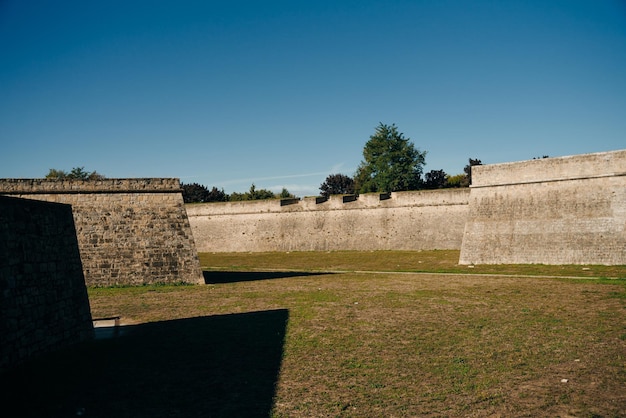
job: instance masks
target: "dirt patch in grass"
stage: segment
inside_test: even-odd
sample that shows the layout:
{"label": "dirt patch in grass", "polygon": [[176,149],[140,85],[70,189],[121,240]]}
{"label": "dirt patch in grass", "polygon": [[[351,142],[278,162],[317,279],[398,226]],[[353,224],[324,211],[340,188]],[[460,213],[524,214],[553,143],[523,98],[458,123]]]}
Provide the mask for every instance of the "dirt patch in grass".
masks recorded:
{"label": "dirt patch in grass", "polygon": [[[82,381],[44,378],[33,367],[17,370],[29,402],[44,404],[51,399],[71,405],[88,403],[87,416],[107,416],[93,411],[127,411],[126,416],[404,417],[409,416],[530,417],[543,416],[622,417],[626,408],[626,284],[623,280],[586,280],[507,276],[386,273],[298,274],[276,260],[276,274],[257,271],[270,268],[257,256],[235,263],[231,271],[210,270],[209,274],[221,274],[221,279],[206,285],[89,289],[93,317],[121,315],[123,322],[137,325],[136,337],[123,337],[93,346],[87,354],[97,353],[106,365],[88,373]],[[77,377],[89,366],[74,352],[54,361],[62,367],[45,372]],[[349,266],[369,253],[354,254],[355,259],[324,261],[325,253],[316,253],[321,266],[307,260],[310,271],[317,272],[330,266]],[[46,397],[27,387],[36,380],[50,383],[54,396]],[[369,261],[370,268],[380,271],[381,263],[399,263],[388,252],[383,259]],[[2,400],[14,406],[14,398]],[[156,332],[160,339],[148,338]],[[305,265],[299,260],[293,267]]]}

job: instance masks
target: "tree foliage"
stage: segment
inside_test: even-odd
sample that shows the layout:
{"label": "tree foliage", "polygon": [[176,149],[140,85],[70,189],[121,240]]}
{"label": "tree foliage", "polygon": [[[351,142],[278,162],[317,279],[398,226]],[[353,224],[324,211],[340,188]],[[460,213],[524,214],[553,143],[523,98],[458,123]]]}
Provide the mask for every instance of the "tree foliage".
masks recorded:
{"label": "tree foliage", "polygon": [[456,174],[458,175],[447,176],[446,187],[451,188],[455,188],[464,187],[464,185],[463,185],[466,180],[466,175],[464,174]]}
{"label": "tree foliage", "polygon": [[213,202],[222,202],[228,200],[228,196],[225,192],[214,187],[210,191],[206,186],[195,183],[190,184],[181,184],[184,203]]}
{"label": "tree foliage", "polygon": [[228,195],[225,193],[223,188],[221,189],[217,189],[217,187],[212,187],[211,191],[209,193],[207,202],[223,202],[228,201]]}
{"label": "tree foliage", "polygon": [[405,138],[402,133],[399,133],[395,124],[389,125],[380,123],[375,132],[366,144],[363,150],[364,159],[358,167],[355,177],[355,190],[362,193],[371,192],[389,192],[419,189],[426,151],[422,152],[414,147],[409,138]]}
{"label": "tree foliage", "polygon": [[100,174],[95,171],[92,172],[86,171],[84,167],[75,167],[69,172],[62,170],[51,168],[45,178],[50,179],[57,179],[61,180],[65,179],[84,180],[100,180],[106,178],[104,175]]}
{"label": "tree foliage", "polygon": [[355,187],[354,180],[350,177],[343,174],[330,174],[320,186],[321,195],[325,197],[336,194],[353,194],[355,191]]}
{"label": "tree foliage", "polygon": [[472,184],[472,179],[471,172],[472,167],[478,165],[482,165],[481,161],[482,160],[469,158],[468,163],[464,168],[465,177],[465,181],[461,184],[465,187],[467,187]]}
{"label": "tree foliage", "polygon": [[193,183],[189,184],[180,184],[183,191],[183,201],[186,203],[213,202],[224,202],[228,201],[228,195],[224,193],[224,189],[220,190],[216,187],[213,187],[210,191],[207,187],[197,183]]}
{"label": "tree foliage", "polygon": [[184,202],[187,203],[210,202],[243,201],[282,198],[295,198],[295,195],[291,194],[286,188],[283,188],[280,194],[276,194],[269,190],[265,189],[257,189],[253,183],[248,192],[242,193],[233,192],[229,195],[225,193],[223,189],[219,189],[213,186],[210,191],[206,186],[196,183],[190,184],[181,184]]}
{"label": "tree foliage", "polygon": [[206,187],[197,183],[190,184],[181,184],[183,199],[185,203],[189,203],[206,202],[208,197],[209,192]]}
{"label": "tree foliage", "polygon": [[273,199],[278,197],[271,191],[266,189],[256,189],[256,185],[252,184],[248,192],[242,193],[233,192],[230,196],[229,200],[234,201],[260,200],[267,199]]}
{"label": "tree foliage", "polygon": [[447,181],[448,177],[446,173],[442,170],[432,170],[424,175],[425,179],[423,184],[425,189],[438,189],[447,187]]}
{"label": "tree foliage", "polygon": [[294,195],[287,190],[287,189],[283,187],[281,192],[279,196],[280,198],[285,199],[291,198],[295,198],[295,195]]}

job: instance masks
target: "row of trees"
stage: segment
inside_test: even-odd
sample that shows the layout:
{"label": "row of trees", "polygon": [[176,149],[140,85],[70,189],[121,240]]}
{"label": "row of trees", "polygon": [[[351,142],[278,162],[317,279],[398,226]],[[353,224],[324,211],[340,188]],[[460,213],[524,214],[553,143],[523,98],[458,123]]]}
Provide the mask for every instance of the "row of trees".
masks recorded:
{"label": "row of trees", "polygon": [[[214,187],[210,190],[206,187],[197,183],[190,184],[182,184],[183,198],[186,203],[195,202],[213,202],[238,201],[283,198],[291,198],[295,197],[284,188],[280,194],[276,194],[269,190],[265,189],[256,189],[256,185],[252,184],[248,192],[242,193],[233,193],[229,195],[225,193],[223,189],[220,190]],[[105,179],[105,176],[95,171],[89,172],[83,167],[74,167],[70,172],[59,169],[49,169],[48,175],[44,176],[48,179],[53,179],[62,180],[66,179],[77,180],[98,180]]]}
{"label": "row of trees", "polygon": [[[469,159],[469,163],[464,169],[464,173],[451,176],[447,174],[442,170],[432,170],[426,173],[423,180],[419,179],[418,185],[415,189],[411,188],[405,190],[433,189],[450,188],[468,187],[471,182],[471,167],[474,165],[480,165],[482,161],[474,159]],[[343,174],[332,174],[327,177],[320,187],[321,196],[328,197],[334,194],[353,194],[362,191],[358,189],[357,184],[353,178]],[[391,191],[401,191],[399,189]],[[368,190],[372,192],[378,190]]]}
{"label": "row of trees", "polygon": [[[284,187],[279,195],[267,189],[257,189],[253,183],[248,191],[243,193],[234,192],[230,195],[214,186],[209,190],[206,186],[196,183],[186,184],[181,184],[184,203],[209,202],[244,201],[252,200],[296,198]],[[465,173],[454,176],[449,176],[442,170],[433,170],[425,174],[423,182],[418,176],[417,189],[430,189],[460,187],[467,187],[471,181],[471,166],[481,164],[480,160],[469,159],[470,164],[465,167]],[[357,188],[357,184],[353,178],[343,174],[332,174],[327,177],[320,187],[321,196],[329,197],[334,194],[352,194],[363,191]],[[52,168],[45,177],[49,179],[61,179],[98,180],[107,178],[95,171],[91,172],[85,171],[83,167],[77,167],[68,172]],[[377,189],[374,181],[370,180],[367,184],[366,192],[373,192],[385,190],[384,188]],[[404,190],[414,190],[408,188]],[[391,190],[398,191],[403,189]]]}
{"label": "row of trees", "polygon": [[[295,198],[285,187],[280,194],[276,194],[269,190],[265,189],[256,189],[256,185],[252,184],[248,192],[240,193],[235,192],[229,195],[225,193],[223,189],[218,189],[214,187],[210,190],[206,187],[197,183],[190,184],[181,184],[184,202],[186,203],[199,202],[215,202],[238,201],[283,198]],[[86,171],[84,167],[76,167],[69,171],[57,169],[49,169],[46,179],[69,180],[98,180],[105,179],[105,176],[94,171],[90,172]]]}
{"label": "row of trees", "polygon": [[46,177],[48,179],[60,179],[91,180],[100,180],[105,178],[105,176],[94,171],[92,172],[86,171],[84,167],[76,167],[68,172],[63,170],[55,169],[50,169]]}
{"label": "row of trees", "polygon": [[223,189],[220,190],[214,187],[210,190],[206,187],[197,183],[190,184],[182,184],[182,190],[184,203],[207,202],[245,201],[252,200],[273,199],[282,198],[296,198],[284,187],[279,195],[269,190],[265,189],[256,189],[256,185],[252,184],[248,192],[242,193],[233,192],[229,195],[225,193]]}
{"label": "row of trees", "polygon": [[[428,189],[467,187],[471,184],[471,167],[482,164],[481,160],[470,158],[462,173],[450,176],[442,170],[432,170],[424,174],[423,169],[427,152],[418,150],[409,139],[399,132],[395,124],[389,125],[379,123],[363,150],[363,160],[358,167],[354,177],[343,174],[330,174],[320,186],[320,194],[325,197],[336,194],[353,194],[373,192],[389,192]],[[205,187],[195,183],[182,186],[185,202],[210,202],[251,200],[295,197],[285,189],[279,195],[264,189],[256,190],[254,183],[248,192],[227,194],[213,187],[210,191]]]}
{"label": "row of trees", "polygon": [[[388,192],[459,187],[468,187],[471,183],[471,167],[482,164],[480,160],[470,158],[462,174],[450,176],[442,170],[432,170],[424,174],[423,169],[427,152],[418,150],[409,139],[399,132],[395,124],[389,125],[380,123],[363,148],[363,158],[353,177],[342,174],[330,174],[320,186],[321,195],[327,197],[334,194],[349,194],[375,192]],[[186,203],[199,202],[214,202],[239,201],[295,197],[285,187],[279,195],[267,189],[257,189],[253,183],[248,191],[243,193],[235,192],[229,195],[215,187],[211,189],[197,183],[182,184],[183,198]],[[51,168],[46,178],[91,180],[106,178],[95,171],[89,172],[82,167],[77,167],[68,172]]]}
{"label": "row of trees", "polygon": [[482,164],[480,160],[470,158],[469,163],[464,169],[464,173],[452,176],[448,175],[442,170],[431,170],[422,177],[423,169],[427,152],[416,149],[409,139],[399,132],[395,124],[389,125],[380,123],[375,132],[365,146],[363,152],[363,158],[353,178],[343,174],[330,174],[320,186],[321,195],[327,197],[334,194],[346,194],[376,192],[387,192],[458,187],[467,187],[471,182],[471,166]]}

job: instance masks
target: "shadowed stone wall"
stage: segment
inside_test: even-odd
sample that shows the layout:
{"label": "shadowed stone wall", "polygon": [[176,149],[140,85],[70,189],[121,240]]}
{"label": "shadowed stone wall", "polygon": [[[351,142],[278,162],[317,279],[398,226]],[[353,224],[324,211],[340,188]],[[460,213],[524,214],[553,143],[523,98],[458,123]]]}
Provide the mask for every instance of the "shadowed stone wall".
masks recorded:
{"label": "shadowed stone wall", "polygon": [[626,150],[473,167],[469,217],[465,229],[460,259],[460,264],[504,264],[508,263],[531,264],[596,264],[619,265],[626,264]]}
{"label": "shadowed stone wall", "polygon": [[389,195],[367,194],[357,196],[333,196],[327,201],[317,198],[305,198],[301,200],[274,200],[196,204],[187,204],[187,212],[198,250],[202,252],[324,251],[335,250],[397,250],[460,249],[464,227],[468,212],[469,189],[446,189],[429,191],[397,192]]}
{"label": "shadowed stone wall", "polygon": [[86,284],[92,286],[103,286],[125,284],[170,283],[175,282],[204,283],[193,238],[185,210],[179,179],[109,179],[94,181],[31,179],[0,179],[0,194],[68,204],[72,207]]}
{"label": "shadowed stone wall", "polygon": [[94,337],[88,298],[81,263],[71,207],[66,205],[0,196],[0,339],[0,371],[14,366],[31,357],[55,350]]}

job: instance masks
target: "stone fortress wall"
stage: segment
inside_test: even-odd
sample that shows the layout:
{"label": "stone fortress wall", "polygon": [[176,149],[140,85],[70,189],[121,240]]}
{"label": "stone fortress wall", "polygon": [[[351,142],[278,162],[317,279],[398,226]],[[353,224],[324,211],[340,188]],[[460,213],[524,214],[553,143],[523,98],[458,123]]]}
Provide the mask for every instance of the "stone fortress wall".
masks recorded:
{"label": "stone fortress wall", "polygon": [[204,283],[193,238],[183,202],[179,179],[108,179],[93,181],[34,179],[0,179],[0,195],[71,204],[86,283],[91,286],[106,286],[124,284],[170,283],[175,282]]}
{"label": "stone fortress wall", "polygon": [[73,181],[14,179],[0,180],[0,194],[72,205],[85,279],[88,285],[140,284],[158,282],[203,283],[197,252],[225,252],[461,249],[460,264],[538,263],[551,264],[626,264],[626,150],[474,167],[472,188],[450,189],[350,196],[333,196],[329,199],[313,198],[183,205],[179,179],[110,179],[95,181]]}
{"label": "stone fortress wall", "polygon": [[461,249],[460,264],[542,263],[547,264],[626,264],[626,150],[473,167],[471,188],[392,193],[388,195],[332,196],[328,201],[318,198],[283,200],[194,204],[187,205],[187,212],[198,250],[204,252],[318,251],[343,250],[402,250]]}
{"label": "stone fortress wall", "polygon": [[92,338],[94,333],[87,291],[85,284],[72,212],[69,205],[0,196],[0,333],[2,340],[0,347],[0,371],[10,368],[35,356],[56,350]]}
{"label": "stone fortress wall", "polygon": [[460,249],[468,208],[469,189],[447,189],[439,191],[420,191],[385,194],[364,194],[357,197],[336,195],[327,200],[314,198],[195,204],[187,204],[187,212],[198,250],[202,252],[261,252],[284,251],[382,250]]}
{"label": "stone fortress wall", "polygon": [[460,264],[591,264],[626,265],[626,150],[473,167],[468,220],[465,227],[460,258]]}

